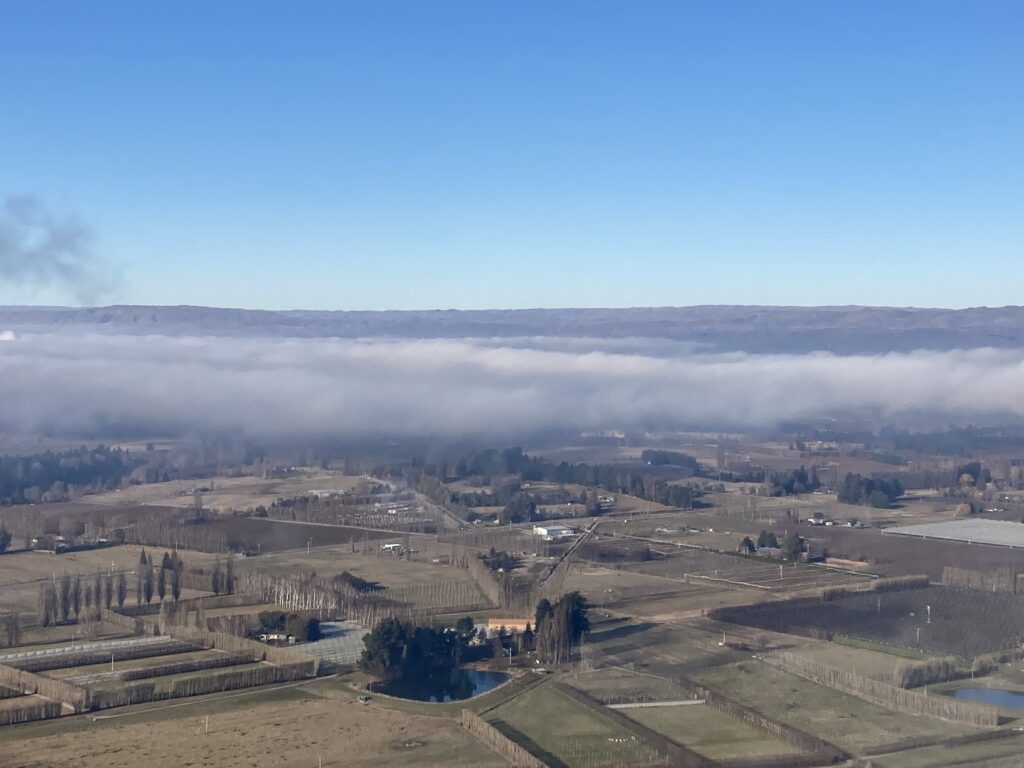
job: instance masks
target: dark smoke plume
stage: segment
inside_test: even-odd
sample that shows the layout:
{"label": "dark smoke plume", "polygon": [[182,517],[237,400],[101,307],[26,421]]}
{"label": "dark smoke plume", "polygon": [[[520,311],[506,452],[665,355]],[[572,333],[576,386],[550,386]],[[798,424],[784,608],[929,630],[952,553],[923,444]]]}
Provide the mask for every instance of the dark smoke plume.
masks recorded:
{"label": "dark smoke plume", "polygon": [[0,283],[32,291],[44,288],[52,288],[68,293],[83,303],[93,303],[111,292],[115,284],[114,277],[93,252],[95,236],[90,226],[78,216],[54,213],[32,195],[12,195],[7,197],[0,211]]}

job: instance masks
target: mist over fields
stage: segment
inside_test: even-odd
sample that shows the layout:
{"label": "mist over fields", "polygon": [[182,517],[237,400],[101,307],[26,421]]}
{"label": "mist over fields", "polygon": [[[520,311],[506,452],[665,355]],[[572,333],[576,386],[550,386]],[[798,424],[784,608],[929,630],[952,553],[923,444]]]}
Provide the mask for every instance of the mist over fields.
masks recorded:
{"label": "mist over fields", "polygon": [[[248,324],[243,311],[194,308],[116,308],[105,310],[0,309],[0,428],[84,435],[108,430],[142,435],[233,432],[263,435],[389,434],[400,435],[514,435],[549,429],[660,429],[678,427],[762,428],[787,420],[843,414],[868,414],[879,419],[936,424],[1024,416],[1024,344],[1011,343],[1020,332],[1020,310],[970,310],[965,312],[1004,312],[1004,323],[994,324],[968,348],[899,349],[911,333],[927,333],[944,340],[967,339],[977,316],[963,315],[960,323],[950,323],[951,311],[911,311],[911,322],[891,328],[892,350],[877,345],[896,310],[867,310],[877,322],[860,324],[860,336],[850,318],[858,309],[719,308],[719,337],[710,332],[714,308],[686,310],[578,310],[559,310],[558,333],[521,334],[538,322],[532,314],[492,313],[504,333],[442,337],[438,328],[466,331],[473,319],[447,312],[422,322],[420,339],[384,333],[415,320],[400,313],[379,313],[380,327],[346,338],[337,328],[359,325],[355,317],[315,318],[325,313],[256,313]],[[812,334],[829,335],[876,345],[874,351],[840,354],[823,346],[815,351],[772,351],[795,338],[805,343]],[[687,312],[705,317],[676,337],[653,333],[673,311],[680,329]],[[734,349],[737,337],[759,338],[767,332],[776,342],[761,349]],[[572,324],[587,334],[564,334],[559,329]],[[992,344],[992,328],[997,327],[1002,344]],[[644,323],[648,334],[626,335]],[[280,317],[295,323],[287,333]],[[621,313],[616,328],[606,319]]]}

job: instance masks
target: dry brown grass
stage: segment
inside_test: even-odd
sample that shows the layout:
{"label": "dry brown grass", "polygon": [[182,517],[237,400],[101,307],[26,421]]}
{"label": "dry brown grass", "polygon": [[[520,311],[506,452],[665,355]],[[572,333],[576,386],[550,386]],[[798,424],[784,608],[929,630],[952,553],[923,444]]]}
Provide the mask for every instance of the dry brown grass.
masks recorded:
{"label": "dry brown grass", "polygon": [[[404,766],[441,764],[479,768],[503,766],[503,761],[463,730],[448,716],[435,717],[393,709],[374,701],[362,706],[351,693],[321,683],[301,688],[288,688],[224,699],[192,702],[178,707],[157,708],[150,713],[94,722],[83,716],[29,728],[6,729],[0,733],[2,752],[0,764],[33,768],[71,764],[83,768],[133,768],[138,765],[234,768],[273,765],[289,768],[316,766],[322,756],[323,766]],[[205,715],[210,714],[208,734],[205,728]],[[155,704],[137,708],[150,710]]]}
{"label": "dry brown grass", "polygon": [[258,477],[217,477],[201,480],[181,480],[133,486],[120,490],[82,497],[78,503],[119,506],[140,504],[179,507],[189,507],[195,503],[191,490],[196,486],[213,487],[211,491],[202,493],[204,505],[215,510],[252,509],[260,505],[269,505],[278,498],[297,496],[311,490],[334,489],[351,489],[361,481],[360,477],[344,475],[341,471],[317,470],[305,470],[296,477],[264,480]]}
{"label": "dry brown grass", "polygon": [[[40,582],[58,580],[66,573],[71,575],[80,574],[83,580],[83,588],[91,582],[98,570],[107,575],[111,572],[132,571],[137,567],[141,548],[137,546],[128,545],[56,555],[47,552],[33,551],[16,552],[0,556],[0,613],[18,611],[34,615]],[[188,568],[193,568],[213,561],[213,555],[189,551],[181,554]],[[127,581],[129,593],[127,603],[134,605],[135,601],[134,593],[135,577],[128,574]],[[154,558],[154,562],[158,562],[164,550],[159,548],[147,548]]]}

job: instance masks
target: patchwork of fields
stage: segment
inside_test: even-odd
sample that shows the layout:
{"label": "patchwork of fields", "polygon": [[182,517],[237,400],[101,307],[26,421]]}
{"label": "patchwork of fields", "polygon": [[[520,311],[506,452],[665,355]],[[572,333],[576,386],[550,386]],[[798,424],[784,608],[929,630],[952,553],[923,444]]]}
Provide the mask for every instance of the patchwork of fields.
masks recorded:
{"label": "patchwork of fields", "polygon": [[831,600],[800,601],[757,605],[719,610],[718,618],[770,630],[842,634],[892,646],[940,654],[952,654],[968,659],[980,654],[1017,648],[1024,639],[1024,599],[1013,594],[967,591],[944,587],[931,587],[904,591],[847,595]]}

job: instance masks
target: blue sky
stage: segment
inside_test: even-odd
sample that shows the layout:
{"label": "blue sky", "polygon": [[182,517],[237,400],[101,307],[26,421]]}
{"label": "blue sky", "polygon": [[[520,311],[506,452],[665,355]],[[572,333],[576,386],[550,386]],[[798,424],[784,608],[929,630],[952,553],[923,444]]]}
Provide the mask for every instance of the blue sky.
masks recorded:
{"label": "blue sky", "polygon": [[[0,196],[30,194],[60,213],[79,215],[95,230],[95,252],[122,275],[104,302],[345,309],[680,305],[718,303],[962,306],[1024,303],[1024,4],[1017,2],[781,2],[565,2],[97,3],[5,0],[0,12]],[[28,286],[0,276],[0,303],[75,303],[68,285]]]}

